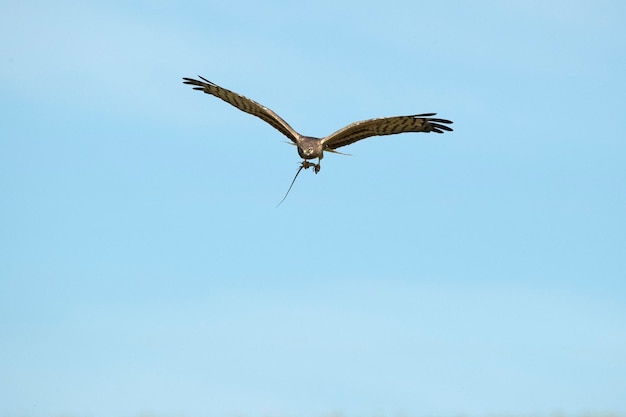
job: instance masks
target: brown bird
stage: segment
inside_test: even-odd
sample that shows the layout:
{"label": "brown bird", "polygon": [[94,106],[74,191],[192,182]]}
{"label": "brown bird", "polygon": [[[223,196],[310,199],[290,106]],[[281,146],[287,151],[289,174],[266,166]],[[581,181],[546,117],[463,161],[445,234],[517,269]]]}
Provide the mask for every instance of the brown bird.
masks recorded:
{"label": "brown bird", "polygon": [[[446,125],[453,123],[445,119],[433,118],[437,113],[432,113],[371,119],[355,122],[325,137],[320,138],[301,135],[272,110],[246,97],[219,86],[199,76],[203,81],[187,78],[183,78],[185,84],[193,85],[195,90],[199,90],[219,98],[239,109],[262,119],[290,139],[297,148],[298,153],[303,160],[291,186],[302,168],[306,169],[313,167],[315,173],[319,172],[320,164],[324,151],[335,153],[340,153],[336,149],[369,137],[376,136],[392,135],[407,132],[431,132],[442,133],[454,130]],[[313,163],[308,160],[318,158],[318,163]]]}

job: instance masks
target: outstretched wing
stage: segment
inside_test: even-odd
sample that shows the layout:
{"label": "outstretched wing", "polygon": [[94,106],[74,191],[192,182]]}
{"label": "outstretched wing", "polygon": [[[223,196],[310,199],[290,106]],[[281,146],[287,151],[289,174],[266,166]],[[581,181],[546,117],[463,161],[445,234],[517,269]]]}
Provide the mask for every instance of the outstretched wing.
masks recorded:
{"label": "outstretched wing", "polygon": [[407,132],[431,132],[442,133],[445,131],[452,131],[453,129],[446,125],[454,122],[445,119],[431,118],[437,114],[435,113],[370,119],[353,123],[335,132],[321,140],[326,149],[334,149],[345,146],[366,138],[374,136],[392,135]]}
{"label": "outstretched wing", "polygon": [[217,97],[237,108],[245,112],[260,118],[282,133],[295,143],[301,135],[297,132],[283,119],[270,109],[246,97],[219,86],[199,76],[204,82],[189,78],[183,78],[185,84],[194,85],[194,90],[199,90]]}

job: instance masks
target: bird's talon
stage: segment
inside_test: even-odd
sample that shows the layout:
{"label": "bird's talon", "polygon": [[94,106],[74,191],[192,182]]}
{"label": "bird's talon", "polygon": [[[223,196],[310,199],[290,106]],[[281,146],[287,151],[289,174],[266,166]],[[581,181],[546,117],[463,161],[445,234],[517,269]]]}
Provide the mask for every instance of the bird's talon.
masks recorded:
{"label": "bird's talon", "polygon": [[315,166],[315,164],[313,164],[305,160],[306,161],[302,161],[301,164],[302,168],[307,169],[311,167]]}

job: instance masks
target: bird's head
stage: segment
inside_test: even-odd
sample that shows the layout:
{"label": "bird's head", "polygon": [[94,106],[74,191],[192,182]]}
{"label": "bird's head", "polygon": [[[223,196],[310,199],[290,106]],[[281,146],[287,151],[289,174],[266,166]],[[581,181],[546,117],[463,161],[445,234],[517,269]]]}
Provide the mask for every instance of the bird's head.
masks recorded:
{"label": "bird's head", "polygon": [[311,159],[320,157],[323,151],[321,143],[318,138],[308,137],[303,137],[298,144],[298,152],[301,157],[305,159]]}
{"label": "bird's head", "polygon": [[315,158],[315,151],[313,147],[311,146],[307,146],[303,147],[298,147],[298,150],[299,154],[302,158],[309,159]]}

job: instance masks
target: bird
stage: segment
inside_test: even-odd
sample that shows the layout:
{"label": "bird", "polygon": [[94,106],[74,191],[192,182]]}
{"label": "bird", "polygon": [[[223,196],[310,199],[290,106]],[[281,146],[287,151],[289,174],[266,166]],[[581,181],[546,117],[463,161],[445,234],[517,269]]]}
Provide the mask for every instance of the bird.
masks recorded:
{"label": "bird", "polygon": [[[323,138],[306,136],[299,133],[277,114],[270,109],[251,99],[220,86],[198,75],[203,81],[190,78],[183,78],[183,83],[195,86],[194,89],[219,98],[242,111],[253,115],[265,121],[284,135],[296,145],[299,156],[303,159],[302,164],[305,169],[312,167],[316,175],[320,170],[320,165],[324,152],[341,153],[336,149],[373,136],[380,136],[397,134],[407,132],[431,132],[442,133],[454,130],[448,126],[452,121],[433,117],[437,113],[429,113],[401,116],[376,118],[355,122],[346,126]],[[313,163],[308,160],[318,158],[318,163]]]}
{"label": "bird", "polygon": [[[289,192],[301,170],[312,168],[316,175],[320,170],[324,152],[342,154],[336,149],[370,137],[377,136],[393,135],[408,132],[431,132],[442,133],[453,130],[449,125],[452,121],[433,117],[437,113],[429,113],[390,117],[375,118],[354,122],[323,138],[301,135],[282,118],[271,109],[249,98],[220,86],[199,75],[200,80],[183,77],[183,83],[194,86],[193,89],[215,96],[244,112],[251,114],[261,119],[286,136],[297,149],[299,155],[303,160],[285,196],[279,205],[283,202]],[[309,161],[314,159],[318,159],[317,163]]]}

